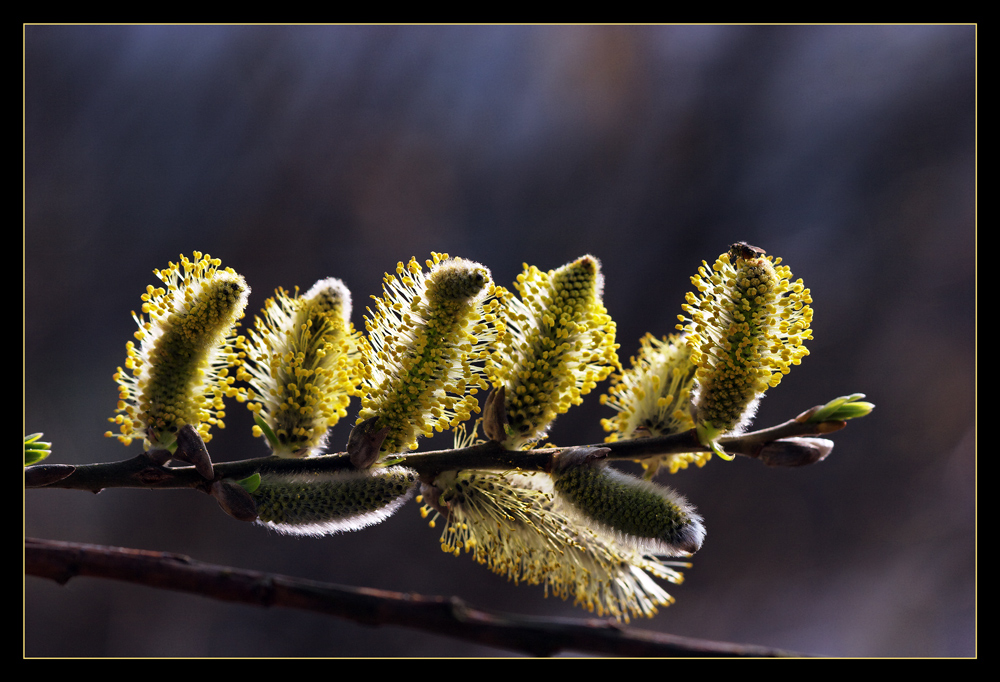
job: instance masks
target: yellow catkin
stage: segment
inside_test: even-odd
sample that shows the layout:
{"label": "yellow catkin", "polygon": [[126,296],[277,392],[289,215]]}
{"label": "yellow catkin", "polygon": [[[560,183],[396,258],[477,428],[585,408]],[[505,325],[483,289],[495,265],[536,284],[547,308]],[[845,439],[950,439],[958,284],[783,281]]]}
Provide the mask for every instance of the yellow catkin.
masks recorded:
{"label": "yellow catkin", "polygon": [[269,427],[275,441],[272,445],[274,454],[285,457],[318,454],[323,450],[327,430],[347,415],[347,407],[361,380],[359,336],[350,323],[351,299],[349,291],[340,280],[328,278],[318,281],[304,296],[293,296],[280,289],[267,301],[261,317],[256,318],[256,331],[250,331],[243,343],[247,353],[246,368],[240,378],[251,383],[248,406]]}
{"label": "yellow catkin", "polygon": [[811,296],[800,280],[792,282],[789,268],[759,250],[741,249],[735,244],[731,252],[722,254],[710,268],[706,262],[691,280],[698,293],[688,293],[679,327],[686,332],[692,362],[697,366],[694,404],[698,429],[704,441],[713,441],[718,435],[741,431],[753,416],[757,403],[767,388],[777,386],[783,376],[808,353],[803,342],[812,338],[810,328],[812,317]]}
{"label": "yellow catkin", "polygon": [[367,343],[363,345],[363,400],[357,423],[378,416],[377,429],[388,429],[380,451],[386,454],[416,449],[417,438],[453,428],[479,410],[476,393],[488,387],[482,366],[497,332],[492,322],[499,306],[489,271],[483,266],[467,260],[436,253],[426,262],[430,270],[426,275],[415,259],[397,265],[396,274],[385,274],[383,297],[373,297],[376,307],[366,317]]}
{"label": "yellow catkin", "polygon": [[220,269],[221,261],[195,251],[193,261],[182,255],[180,262],[154,272],[165,286],[148,286],[142,297],[142,314],[132,313],[140,329],[134,334],[138,343],[128,341],[125,368],[119,367],[114,377],[119,386],[118,414],[108,420],[119,428],[117,434],[111,431],[105,433],[127,445],[137,438],[143,438],[146,449],[166,448],[173,444],[177,430],[184,425],[193,425],[206,443],[211,439],[210,427],[224,428],[224,398],[238,396],[233,369],[240,367],[243,357],[236,347],[235,327],[246,306],[249,289],[244,279],[229,268]]}
{"label": "yellow catkin", "polygon": [[[679,584],[684,577],[672,567],[679,564],[666,562],[587,525],[554,491],[551,477],[543,473],[525,474],[460,471],[443,473],[435,481],[435,508],[448,510],[447,522],[441,536],[441,550],[457,556],[464,551],[492,571],[514,582],[544,586],[545,593],[569,600],[597,615],[627,622],[633,617],[653,617],[660,607],[670,605],[674,600],[653,578]],[[424,516],[430,513],[430,507],[424,507]]]}
{"label": "yellow catkin", "polygon": [[527,265],[515,284],[519,297],[505,292],[504,337],[497,351],[491,358],[492,381],[495,387],[505,386],[505,404],[508,427],[507,447],[513,449],[529,446],[543,437],[554,419],[577,404],[618,366],[615,325],[602,304],[603,279],[597,258],[587,255],[553,271],[545,272]]}
{"label": "yellow catkin", "polygon": [[[616,417],[602,420],[602,426],[610,434],[605,440],[610,443],[622,439],[654,437],[677,434],[695,428],[691,413],[691,399],[693,391],[696,367],[691,360],[691,351],[681,333],[660,339],[648,334],[641,339],[638,356],[631,358],[631,366],[619,374],[613,375],[608,392],[601,396],[601,402],[617,411]],[[674,473],[692,463],[702,466],[711,458],[712,452],[672,453],[659,458],[643,460],[643,465],[647,470],[647,476],[651,477],[661,468]]]}

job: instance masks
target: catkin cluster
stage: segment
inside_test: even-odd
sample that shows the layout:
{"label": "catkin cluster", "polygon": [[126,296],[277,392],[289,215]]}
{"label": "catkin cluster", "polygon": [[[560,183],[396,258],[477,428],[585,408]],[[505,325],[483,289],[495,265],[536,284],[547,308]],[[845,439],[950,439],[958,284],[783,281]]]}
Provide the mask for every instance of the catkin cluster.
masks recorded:
{"label": "catkin cluster", "polygon": [[[678,334],[660,339],[646,334],[628,370],[618,363],[615,325],[603,305],[603,277],[598,260],[589,254],[548,272],[526,264],[510,292],[494,284],[489,270],[478,263],[434,252],[423,268],[414,258],[383,277],[383,292],[366,311],[364,336],[351,326],[351,294],[342,281],[322,278],[303,295],[277,289],[245,337],[235,333],[250,291],[242,277],[201,252],[155,272],[163,286],[148,286],[124,367],[118,369],[119,400],[112,435],[127,445],[141,437],[147,450],[188,458],[210,480],[214,475],[204,447],[213,426],[224,427],[225,397],[247,402],[255,420],[254,430],[278,457],[310,457],[323,453],[328,429],[346,416],[352,396],[362,401],[348,445],[351,470],[330,471],[311,460],[293,474],[269,465],[243,481],[215,480],[211,488],[230,513],[287,534],[322,535],[360,528],[384,520],[409,499],[421,479],[423,515],[446,519],[440,544],[447,553],[467,552],[494,572],[530,584],[619,620],[651,615],[673,600],[653,578],[679,583],[683,577],[665,557],[686,557],[700,549],[706,533],[700,516],[684,498],[669,488],[621,473],[606,463],[607,447],[563,448],[545,472],[434,469],[419,475],[405,463],[419,438],[454,429],[457,447],[477,443],[477,430],[464,427],[480,409],[480,394],[491,388],[483,423],[487,437],[510,451],[537,448],[553,421],[617,370],[603,402],[617,413],[602,423],[611,440],[677,435],[694,429],[705,449],[727,457],[717,440],[747,424],[761,395],[804,357],[812,315],[810,292],[786,268],[757,248],[739,242],[691,279],[697,291],[687,295]],[[647,479],[661,466],[675,472],[693,462],[702,466],[712,453],[701,451],[649,459]],[[872,408],[850,396],[822,414],[856,415]]]}

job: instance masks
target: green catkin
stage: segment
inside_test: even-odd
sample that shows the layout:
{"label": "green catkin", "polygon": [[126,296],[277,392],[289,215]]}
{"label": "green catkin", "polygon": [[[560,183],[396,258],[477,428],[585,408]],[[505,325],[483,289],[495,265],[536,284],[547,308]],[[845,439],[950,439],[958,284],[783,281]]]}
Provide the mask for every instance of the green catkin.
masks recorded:
{"label": "green catkin", "polygon": [[675,556],[694,553],[701,547],[705,533],[701,518],[684,498],[668,488],[624,474],[601,463],[587,463],[564,466],[554,474],[554,489],[580,513],[626,541],[651,553]]}
{"label": "green catkin", "polygon": [[399,466],[372,471],[324,472],[285,474],[263,473],[259,487],[252,493],[257,506],[259,523],[285,534],[317,536],[360,529],[380,522],[391,515],[410,498],[417,480],[416,472]]}

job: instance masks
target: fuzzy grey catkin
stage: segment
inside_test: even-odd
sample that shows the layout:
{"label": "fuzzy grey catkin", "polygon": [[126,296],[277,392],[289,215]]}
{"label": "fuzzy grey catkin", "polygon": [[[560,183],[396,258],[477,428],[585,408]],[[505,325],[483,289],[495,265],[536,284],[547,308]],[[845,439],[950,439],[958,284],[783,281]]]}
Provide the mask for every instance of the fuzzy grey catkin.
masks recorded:
{"label": "fuzzy grey catkin", "polygon": [[599,462],[588,461],[583,463],[563,463],[554,474],[554,489],[577,511],[606,530],[650,553],[669,555],[682,555],[694,553],[701,547],[705,534],[702,519],[681,495],[668,488],[624,474]]}
{"label": "fuzzy grey catkin", "polygon": [[285,474],[266,473],[261,475],[261,484],[252,494],[257,505],[258,523],[285,534],[317,536],[355,530],[378,523],[392,515],[412,495],[418,477],[413,470],[398,466],[379,470]]}

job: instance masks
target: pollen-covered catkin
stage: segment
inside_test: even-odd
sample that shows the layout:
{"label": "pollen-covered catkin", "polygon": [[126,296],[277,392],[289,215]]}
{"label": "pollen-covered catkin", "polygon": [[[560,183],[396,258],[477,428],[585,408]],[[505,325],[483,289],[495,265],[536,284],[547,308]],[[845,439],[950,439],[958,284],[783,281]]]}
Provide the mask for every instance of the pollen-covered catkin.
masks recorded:
{"label": "pollen-covered catkin", "polygon": [[253,329],[242,342],[247,354],[247,362],[240,378],[250,383],[248,408],[268,427],[270,434],[255,426],[255,435],[267,434],[274,454],[285,457],[319,454],[325,445],[327,430],[347,415],[347,407],[361,380],[359,336],[350,323],[351,296],[344,283],[334,277],[317,281],[303,296],[291,296],[281,288],[267,302]]}
{"label": "pollen-covered catkin", "polygon": [[749,422],[764,391],[778,385],[782,377],[808,353],[803,343],[812,337],[809,329],[812,319],[811,296],[800,280],[791,283],[789,268],[754,247],[738,244],[728,253],[722,254],[711,268],[705,262],[692,281],[699,293],[688,293],[683,309],[688,317],[680,316],[691,353],[692,362],[697,366],[694,404],[699,435],[704,443],[713,443],[720,434],[739,432]]}
{"label": "pollen-covered catkin", "polygon": [[118,415],[108,420],[118,426],[119,433],[106,432],[106,436],[115,437],[128,446],[135,438],[143,438],[145,449],[166,449],[174,443],[178,429],[190,424],[205,442],[211,441],[210,427],[224,428],[224,398],[238,396],[230,369],[239,367],[242,361],[233,331],[246,306],[249,289],[244,279],[230,268],[220,269],[221,261],[195,251],[193,261],[181,256],[180,264],[170,263],[166,269],[153,271],[166,287],[148,286],[142,297],[142,315],[132,314],[140,329],[134,334],[138,344],[128,342],[125,369],[119,368],[114,377],[119,385]]}
{"label": "pollen-covered catkin", "polygon": [[422,513],[425,517],[433,514],[430,524],[434,526],[439,513],[446,515],[446,525],[440,538],[442,550],[457,556],[464,550],[490,570],[514,582],[545,586],[545,593],[568,599],[601,617],[609,616],[625,622],[634,616],[653,617],[660,607],[672,604],[673,598],[653,578],[679,584],[684,578],[673,566],[686,565],[663,560],[633,543],[622,542],[615,535],[597,532],[590,523],[582,523],[579,513],[569,507],[554,490],[552,478],[544,473],[502,473],[475,471],[457,471],[442,473],[424,492]]}
{"label": "pollen-covered catkin", "polygon": [[396,276],[387,274],[384,279],[384,296],[375,300],[375,311],[366,316],[367,340],[363,347],[364,394],[357,424],[376,417],[375,430],[388,429],[380,449],[385,455],[416,448],[418,438],[453,428],[480,410],[476,393],[488,387],[481,364],[497,334],[493,322],[499,302],[493,297],[494,287],[488,270],[480,264],[435,253],[428,263],[431,269],[426,276],[415,260],[397,265]]}
{"label": "pollen-covered catkin", "polygon": [[[691,352],[682,333],[659,339],[647,333],[640,341],[640,349],[637,357],[631,357],[631,367],[611,377],[611,385],[606,394],[601,395],[601,403],[614,409],[618,413],[614,418],[601,420],[603,428],[610,433],[605,442],[613,442],[623,439],[655,437],[677,434],[695,428],[691,413],[691,400],[694,388],[696,367],[691,360]],[[712,456],[712,452],[693,452],[689,453],[675,453],[643,460],[647,478],[651,478],[662,468],[674,473],[692,463],[703,467]]]}
{"label": "pollen-covered catkin", "polygon": [[416,472],[406,468],[397,466],[379,470],[297,473],[293,474],[263,473],[259,487],[252,493],[258,509],[258,522],[284,534],[316,536],[354,530],[378,523],[392,515],[411,495],[417,480]]}
{"label": "pollen-covered catkin", "polygon": [[498,350],[490,358],[491,379],[496,388],[504,387],[508,436],[504,445],[510,449],[520,449],[540,440],[556,417],[582,402],[582,398],[619,366],[615,341],[615,325],[602,304],[603,278],[598,260],[588,254],[553,271],[545,272],[527,265],[515,284],[519,297],[506,293],[503,320],[505,335]]}

